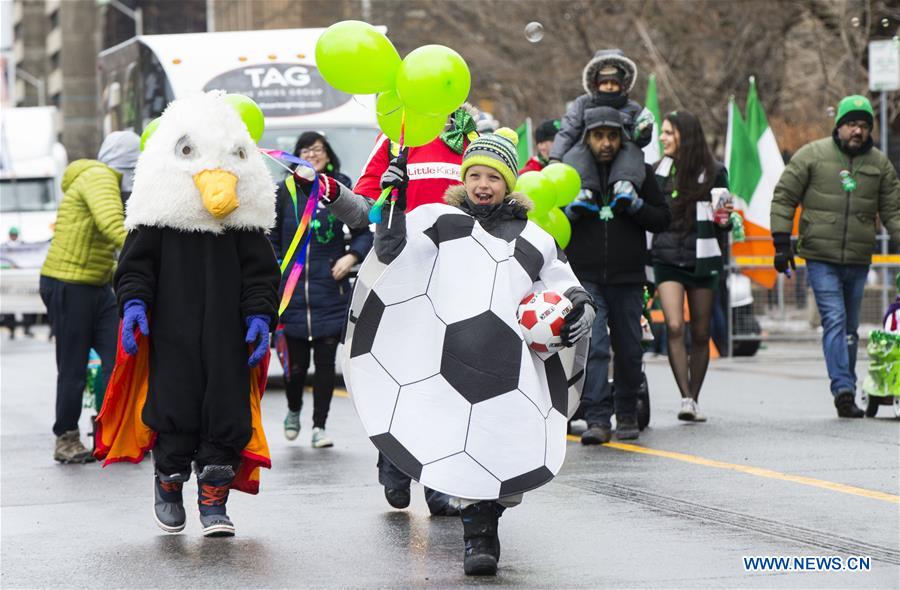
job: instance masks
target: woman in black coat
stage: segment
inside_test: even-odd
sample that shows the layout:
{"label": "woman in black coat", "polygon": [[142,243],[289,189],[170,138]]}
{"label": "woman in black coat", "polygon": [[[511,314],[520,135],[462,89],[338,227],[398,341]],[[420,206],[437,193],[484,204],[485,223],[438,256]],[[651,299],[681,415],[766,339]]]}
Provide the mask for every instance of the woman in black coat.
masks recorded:
{"label": "woman in black coat", "polygon": [[[325,425],[334,389],[336,352],[346,318],[351,289],[348,274],[352,267],[363,259],[372,245],[373,237],[368,227],[350,228],[350,244],[345,243],[345,226],[320,203],[310,224],[311,237],[302,274],[288,306],[281,318],[289,359],[285,372],[288,412],[284,422],[284,430],[287,440],[295,440],[299,434],[303,391],[311,355],[315,363],[312,445],[315,449],[334,445],[325,433]],[[296,187],[296,205],[286,185],[283,181],[278,187],[276,209],[276,224],[269,236],[279,262],[285,256],[299,224],[308,196],[305,192],[309,186],[298,183]],[[315,132],[303,132],[296,143],[294,154],[310,162],[317,172],[331,176],[346,186],[352,186],[352,181],[340,172],[340,161],[323,135]]]}
{"label": "woman in black coat", "polygon": [[[687,421],[705,422],[706,418],[699,410],[697,402],[709,363],[710,324],[719,279],[724,270],[722,250],[730,227],[729,216],[733,208],[728,195],[727,171],[722,163],[715,161],[708,147],[700,121],[689,111],[677,111],[665,115],[661,128],[661,139],[665,156],[656,166],[656,179],[672,213],[672,222],[668,230],[654,234],[652,245],[654,277],[666,321],[669,362],[682,398],[678,418]],[[685,324],[684,305],[685,295],[689,304],[691,344],[689,352],[685,345]]]}

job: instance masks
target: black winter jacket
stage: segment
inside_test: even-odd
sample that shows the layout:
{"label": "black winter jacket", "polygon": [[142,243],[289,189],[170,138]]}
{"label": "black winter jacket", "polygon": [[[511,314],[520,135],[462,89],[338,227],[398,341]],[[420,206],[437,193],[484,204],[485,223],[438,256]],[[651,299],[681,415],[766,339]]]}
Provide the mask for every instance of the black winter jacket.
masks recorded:
{"label": "black winter jacket", "polygon": [[[638,284],[646,282],[645,265],[647,254],[645,231],[662,232],[670,225],[670,212],[659,189],[650,166],[646,165],[645,181],[636,191],[644,203],[636,212],[630,213],[626,202],[619,201],[613,209],[614,217],[608,221],[601,220],[596,213],[579,215],[572,219],[572,238],[565,251],[571,265],[579,280],[603,284]],[[598,166],[601,177],[608,177],[608,166]],[[595,194],[594,199],[599,208],[603,206],[601,196]],[[612,187],[607,184],[607,196],[612,200]]]}
{"label": "black winter jacket", "polygon": [[[697,233],[695,223],[690,217],[693,209],[686,208],[685,212],[679,219],[673,218],[670,227],[665,231],[655,233],[652,243],[652,262],[692,269],[696,264],[696,249]],[[669,176],[653,176],[663,194],[667,205],[671,211],[675,206],[675,200],[672,196],[673,188],[673,178]],[[727,171],[722,163],[716,162],[716,176],[711,188],[728,188]],[[721,249],[725,251],[723,247],[729,228],[721,228],[717,226],[716,233]],[[703,201],[711,201],[711,196],[707,195]]]}
{"label": "black winter jacket", "polygon": [[[351,290],[349,277],[336,282],[331,274],[334,263],[347,253],[353,253],[361,262],[371,249],[373,238],[368,226],[350,229],[350,239],[349,248],[345,243],[345,224],[332,216],[321,201],[310,224],[318,223],[318,227],[310,228],[313,233],[309,243],[309,250],[300,279],[287,308],[280,318],[288,337],[305,339],[340,335],[346,320]],[[270,231],[269,238],[280,264],[287,252],[306,204],[308,196],[301,186],[297,185],[297,211],[283,181],[278,188],[276,206],[276,226]],[[334,179],[348,187],[352,183],[349,178],[338,173]],[[279,298],[284,288],[284,279],[279,289]]]}

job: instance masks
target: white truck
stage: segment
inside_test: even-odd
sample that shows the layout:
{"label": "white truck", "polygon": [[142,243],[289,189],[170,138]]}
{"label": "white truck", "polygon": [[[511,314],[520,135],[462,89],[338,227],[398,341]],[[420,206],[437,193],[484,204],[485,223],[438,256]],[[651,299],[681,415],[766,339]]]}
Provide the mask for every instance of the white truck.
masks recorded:
{"label": "white truck", "polygon": [[[0,314],[45,313],[45,308],[38,294],[39,272],[49,246],[58,207],[62,197],[61,180],[67,161],[66,149],[58,142],[57,121],[57,109],[53,107],[4,108],[0,113],[0,228],[2,232],[0,247]],[[7,239],[13,227],[19,233],[15,241]]]}
{"label": "white truck", "polygon": [[[373,146],[378,131],[373,95],[353,96],[334,89],[323,80],[315,64],[315,44],[325,29],[294,29],[137,36],[98,55],[99,91],[103,134],[116,130],[132,128],[138,133],[173,100],[191,93],[216,89],[247,95],[259,104],[266,118],[266,130],[260,143],[261,147],[291,152],[300,133],[311,130],[323,133],[341,160],[343,172],[356,180]],[[283,171],[273,166],[276,178],[283,177]]]}
{"label": "white truck", "polygon": [[[324,134],[342,162],[341,171],[355,181],[372,151],[378,131],[374,95],[348,95],[331,87],[321,76],[315,62],[315,46],[325,28],[295,29],[139,36],[99,53],[98,62],[101,127],[104,135],[111,131],[131,128],[140,134],[147,124],[162,113],[168,103],[191,93],[218,89],[249,96],[260,106],[266,118],[265,132],[260,142],[261,147],[292,152],[298,136],[305,131],[316,131]],[[272,359],[269,372],[270,379],[281,380],[281,366]],[[281,179],[286,174],[278,165],[268,162],[274,178]]]}

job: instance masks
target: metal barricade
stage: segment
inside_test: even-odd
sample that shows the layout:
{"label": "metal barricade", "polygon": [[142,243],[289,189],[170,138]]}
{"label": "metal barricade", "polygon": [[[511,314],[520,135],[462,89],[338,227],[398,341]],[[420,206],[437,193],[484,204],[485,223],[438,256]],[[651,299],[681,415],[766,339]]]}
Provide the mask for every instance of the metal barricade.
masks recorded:
{"label": "metal barricade", "polygon": [[[795,257],[797,267],[790,278],[779,273],[771,290],[756,281],[752,282],[752,304],[745,295],[742,301],[735,301],[734,292],[730,296],[732,311],[729,326],[729,346],[736,351],[752,342],[780,341],[787,342],[814,342],[821,339],[821,324],[812,290],[808,283],[806,263],[802,258]],[[900,254],[888,254],[888,235],[878,235],[880,253],[873,256],[861,306],[859,336],[862,341],[867,340],[870,331],[880,326],[884,312],[895,295],[895,278],[900,269]],[[729,274],[753,275],[753,271],[773,271],[773,256],[756,256],[736,255],[729,258]],[[748,235],[747,241],[771,242],[771,238],[753,238]]]}

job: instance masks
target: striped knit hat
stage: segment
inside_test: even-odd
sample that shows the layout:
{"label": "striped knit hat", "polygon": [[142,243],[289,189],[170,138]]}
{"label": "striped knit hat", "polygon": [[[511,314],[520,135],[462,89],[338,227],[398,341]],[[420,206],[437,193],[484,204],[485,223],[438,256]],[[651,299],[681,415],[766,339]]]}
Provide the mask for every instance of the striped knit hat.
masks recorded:
{"label": "striped knit hat", "polygon": [[518,136],[516,132],[511,129],[504,127],[491,134],[483,135],[471,142],[464,153],[461,168],[461,179],[465,179],[467,169],[475,165],[483,165],[497,170],[507,183],[507,194],[512,192],[517,180],[518,154],[517,150]]}

